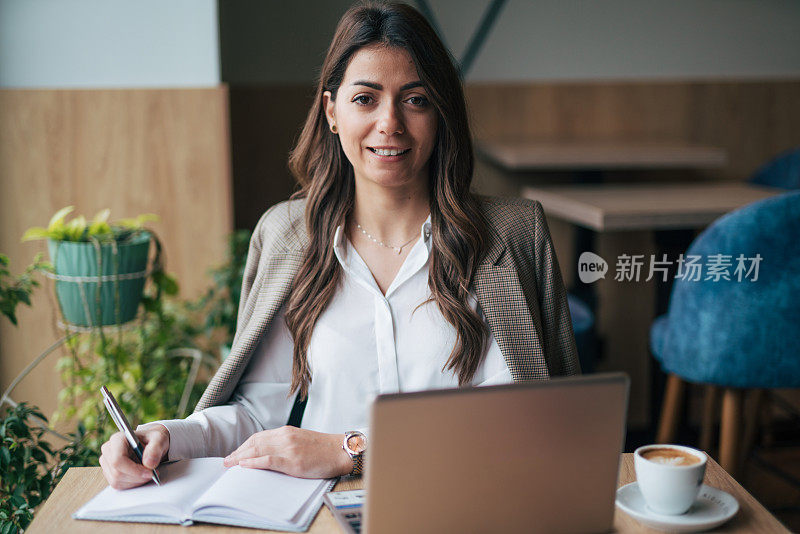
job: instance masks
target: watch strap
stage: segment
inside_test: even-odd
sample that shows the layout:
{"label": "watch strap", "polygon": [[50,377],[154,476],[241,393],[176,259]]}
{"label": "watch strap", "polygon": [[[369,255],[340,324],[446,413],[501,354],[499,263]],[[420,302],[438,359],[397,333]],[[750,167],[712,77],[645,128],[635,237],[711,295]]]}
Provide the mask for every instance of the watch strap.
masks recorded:
{"label": "watch strap", "polygon": [[351,457],[353,461],[353,468],[351,472],[350,471],[350,476],[360,476],[363,474],[364,454],[365,453],[361,453]]}

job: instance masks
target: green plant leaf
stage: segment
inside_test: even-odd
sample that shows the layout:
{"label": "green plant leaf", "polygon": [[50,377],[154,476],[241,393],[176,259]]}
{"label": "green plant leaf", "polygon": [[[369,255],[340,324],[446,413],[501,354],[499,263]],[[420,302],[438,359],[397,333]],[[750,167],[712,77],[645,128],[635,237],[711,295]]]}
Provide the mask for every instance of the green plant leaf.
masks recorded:
{"label": "green plant leaf", "polygon": [[141,227],[148,222],[159,222],[159,217],[155,214],[150,213],[148,214],[142,214],[137,216],[136,220],[137,226]]}
{"label": "green plant leaf", "polygon": [[69,222],[66,226],[66,235],[69,240],[74,241],[82,241],[87,228],[87,223],[86,219],[82,214]]}
{"label": "green plant leaf", "polygon": [[48,225],[48,229],[51,230],[55,227],[64,224],[64,220],[67,215],[72,212],[76,208],[73,206],[68,206],[61,209],[53,215]]}
{"label": "green plant leaf", "polygon": [[45,239],[49,238],[51,233],[48,229],[40,227],[32,227],[27,230],[23,235],[21,239],[22,242]]}
{"label": "green plant leaf", "polygon": [[110,209],[106,208],[101,210],[94,216],[93,221],[95,223],[107,223],[110,215]]}
{"label": "green plant leaf", "polygon": [[37,448],[38,449],[33,449],[31,453],[33,458],[44,465],[47,461],[47,459],[45,454],[42,450]]}
{"label": "green plant leaf", "polygon": [[126,228],[130,230],[138,230],[142,229],[144,224],[148,222],[155,222],[159,220],[158,216],[154,214],[142,214],[134,218],[125,218],[118,221],[117,224],[122,227]]}
{"label": "green plant leaf", "polygon": [[112,227],[108,224],[104,222],[92,222],[88,229],[88,234],[92,236],[110,236],[113,232]]}

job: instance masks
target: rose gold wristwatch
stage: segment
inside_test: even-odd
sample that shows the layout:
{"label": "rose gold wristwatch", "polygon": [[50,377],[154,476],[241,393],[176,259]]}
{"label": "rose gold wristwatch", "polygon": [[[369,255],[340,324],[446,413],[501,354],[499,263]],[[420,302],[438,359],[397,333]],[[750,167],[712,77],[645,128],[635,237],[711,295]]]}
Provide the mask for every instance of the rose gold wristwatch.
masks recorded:
{"label": "rose gold wristwatch", "polygon": [[345,433],[345,437],[343,443],[343,450],[349,455],[353,462],[353,468],[349,476],[357,476],[363,474],[363,468],[364,456],[367,446],[366,436],[362,433],[358,431],[350,431]]}

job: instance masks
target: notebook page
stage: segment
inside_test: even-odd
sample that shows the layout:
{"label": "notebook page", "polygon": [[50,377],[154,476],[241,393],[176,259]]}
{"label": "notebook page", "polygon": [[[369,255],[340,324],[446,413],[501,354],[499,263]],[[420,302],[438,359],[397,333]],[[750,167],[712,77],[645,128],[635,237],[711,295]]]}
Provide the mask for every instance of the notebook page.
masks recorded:
{"label": "notebook page", "polygon": [[292,520],[292,523],[298,525],[306,525],[306,529],[316,515],[322,505],[324,495],[332,489],[337,479],[330,479],[326,484],[322,484],[312,496],[305,506],[301,508]]}
{"label": "notebook page", "polygon": [[233,509],[253,518],[260,518],[272,522],[291,523],[319,491],[320,487],[330,485],[330,479],[301,479],[273,471],[257,469],[251,469],[234,466],[216,481],[213,486],[195,502],[196,518],[201,520],[204,508],[215,515],[220,513],[220,507]]}
{"label": "notebook page", "polygon": [[156,518],[163,519],[171,519],[175,522],[185,521],[190,515],[193,501],[218,479],[225,471],[222,458],[198,458],[162,465],[158,470],[162,486],[157,486],[152,481],[140,487],[124,490],[116,490],[108,486],[74,514],[77,519],[112,519],[118,516],[125,516],[125,520],[133,520],[137,517],[147,518],[152,521]]}

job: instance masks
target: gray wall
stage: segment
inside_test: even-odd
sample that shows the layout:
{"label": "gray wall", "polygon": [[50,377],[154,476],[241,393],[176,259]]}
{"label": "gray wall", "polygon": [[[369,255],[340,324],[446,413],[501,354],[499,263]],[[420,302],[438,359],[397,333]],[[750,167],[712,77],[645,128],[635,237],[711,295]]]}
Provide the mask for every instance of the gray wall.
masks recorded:
{"label": "gray wall", "polygon": [[0,0],[0,87],[55,88],[98,87],[158,87],[215,86],[220,82],[217,0]]}
{"label": "gray wall", "polygon": [[[788,78],[800,76],[800,3],[796,0],[508,0],[466,79],[472,81],[624,79]],[[308,82],[314,78],[334,31],[337,20],[352,2],[344,0],[324,0],[289,2],[220,0],[223,80],[239,84]],[[429,0],[447,43],[456,57],[460,57],[489,0]]]}
{"label": "gray wall", "polygon": [[[235,84],[309,83],[316,74],[339,18],[352,0],[299,0],[291,3],[274,0],[218,0],[147,0],[0,0],[0,87],[113,87],[210,86],[222,80]],[[472,81],[684,78],[783,78],[800,76],[800,1],[793,0],[508,0],[466,79]],[[489,0],[429,0],[446,42],[457,57],[461,56]]]}
{"label": "gray wall", "polygon": [[[800,74],[800,2],[795,0],[538,0],[508,0],[468,77],[470,81],[557,79],[705,78],[796,77]],[[485,3],[479,0],[469,0],[470,9],[456,9],[457,1],[440,0],[435,3],[444,34],[457,53],[478,19]]]}

